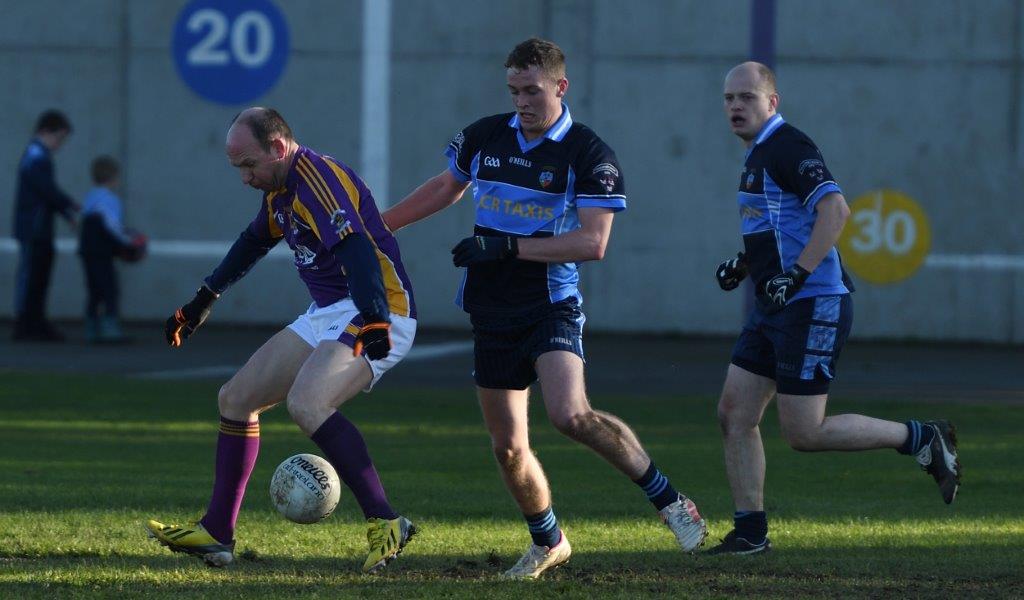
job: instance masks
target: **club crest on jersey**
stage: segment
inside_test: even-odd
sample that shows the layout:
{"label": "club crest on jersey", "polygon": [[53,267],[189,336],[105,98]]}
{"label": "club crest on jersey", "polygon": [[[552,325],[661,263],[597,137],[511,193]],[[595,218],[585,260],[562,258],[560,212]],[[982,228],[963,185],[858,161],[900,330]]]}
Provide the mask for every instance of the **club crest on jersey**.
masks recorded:
{"label": "club crest on jersey", "polygon": [[612,163],[601,163],[594,168],[592,172],[606,191],[610,193],[614,190],[619,174],[618,170]]}
{"label": "club crest on jersey", "polygon": [[539,178],[539,182],[542,188],[546,188],[552,183],[554,179],[554,175],[553,168],[545,167],[543,171],[540,174]]}
{"label": "club crest on jersey", "polygon": [[817,159],[808,159],[801,162],[798,167],[798,172],[802,175],[804,175],[817,181],[822,181],[824,177],[824,165],[822,161]]}
{"label": "club crest on jersey", "polygon": [[339,237],[343,238],[354,230],[346,215],[346,210],[338,208],[331,216],[331,223]]}
{"label": "club crest on jersey", "polygon": [[314,262],[316,257],[314,252],[305,246],[300,244],[297,244],[294,249],[295,265],[298,267],[310,267]]}
{"label": "club crest on jersey", "polygon": [[753,171],[752,171],[747,175],[745,185],[747,189],[750,189],[754,183],[755,175]]}

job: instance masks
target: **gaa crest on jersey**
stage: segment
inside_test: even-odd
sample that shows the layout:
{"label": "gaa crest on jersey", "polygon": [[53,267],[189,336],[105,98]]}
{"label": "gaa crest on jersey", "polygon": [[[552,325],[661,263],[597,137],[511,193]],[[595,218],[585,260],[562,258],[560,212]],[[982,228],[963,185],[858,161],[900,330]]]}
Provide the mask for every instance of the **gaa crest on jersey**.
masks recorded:
{"label": "gaa crest on jersey", "polygon": [[610,193],[614,190],[619,174],[618,170],[612,163],[601,163],[594,168],[592,172],[596,177],[606,192]]}
{"label": "gaa crest on jersey", "polygon": [[344,238],[347,234],[352,232],[353,229],[344,209],[339,208],[331,215],[331,223],[339,237]]}
{"label": "gaa crest on jersey", "polygon": [[539,183],[542,188],[546,188],[553,182],[554,178],[554,167],[544,167],[539,177]]}
{"label": "gaa crest on jersey", "polygon": [[801,162],[798,167],[798,172],[802,175],[820,182],[824,179],[824,165],[822,161],[817,159],[806,159]]}

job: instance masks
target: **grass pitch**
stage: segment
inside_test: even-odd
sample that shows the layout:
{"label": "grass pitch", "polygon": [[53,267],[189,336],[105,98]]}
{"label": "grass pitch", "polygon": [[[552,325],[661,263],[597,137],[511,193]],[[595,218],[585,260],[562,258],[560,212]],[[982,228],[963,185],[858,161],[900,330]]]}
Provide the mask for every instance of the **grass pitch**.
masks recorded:
{"label": "grass pitch", "polygon": [[[896,452],[799,454],[780,439],[772,408],[763,426],[768,464],[767,506],[775,551],[763,557],[684,556],[637,488],[588,451],[565,440],[545,422],[541,404],[535,401],[532,437],[553,487],[556,513],[575,547],[572,562],[538,582],[503,582],[495,576],[514,561],[530,542],[524,526],[498,476],[470,386],[451,390],[398,389],[387,386],[351,402],[344,412],[361,427],[394,505],[416,522],[422,532],[381,576],[361,576],[365,533],[355,502],[344,494],[338,511],[322,524],[301,527],[282,520],[271,507],[266,487],[276,463],[299,451],[319,452],[278,407],[263,417],[261,453],[239,521],[235,564],[224,570],[209,569],[195,558],[172,554],[146,538],[141,525],[147,517],[177,523],[202,516],[211,487],[217,423],[216,382],[150,382],[110,377],[0,373],[0,598],[135,597],[370,597],[731,597],[1024,597],[1024,517],[1022,513],[1024,416],[1018,408],[991,406],[928,406],[835,400],[829,412],[859,412],[893,419],[947,417],[957,423],[966,478],[956,505],[944,506],[932,479]],[[693,497],[709,522],[713,541],[730,530],[732,513],[712,397],[607,396],[597,392],[592,403],[629,421],[675,487]]]}

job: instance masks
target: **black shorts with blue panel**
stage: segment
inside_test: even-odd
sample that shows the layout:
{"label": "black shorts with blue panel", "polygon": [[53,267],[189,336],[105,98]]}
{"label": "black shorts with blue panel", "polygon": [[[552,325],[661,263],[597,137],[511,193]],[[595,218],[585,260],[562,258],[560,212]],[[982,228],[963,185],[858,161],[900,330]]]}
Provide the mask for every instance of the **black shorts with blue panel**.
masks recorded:
{"label": "black shorts with blue panel", "polygon": [[502,315],[486,316],[476,313],[471,315],[474,337],[474,380],[480,388],[523,390],[538,379],[534,364],[540,355],[553,351],[564,351],[573,353],[583,359],[582,330],[585,317],[574,297],[552,304],[540,306],[529,312],[514,316]]}
{"label": "black shorts with blue panel", "polygon": [[853,314],[851,294],[820,296],[793,301],[779,312],[767,312],[755,306],[736,343],[731,363],[747,371],[775,380],[777,393],[795,395],[816,395],[828,393],[831,380],[835,377],[838,358],[850,331]]}

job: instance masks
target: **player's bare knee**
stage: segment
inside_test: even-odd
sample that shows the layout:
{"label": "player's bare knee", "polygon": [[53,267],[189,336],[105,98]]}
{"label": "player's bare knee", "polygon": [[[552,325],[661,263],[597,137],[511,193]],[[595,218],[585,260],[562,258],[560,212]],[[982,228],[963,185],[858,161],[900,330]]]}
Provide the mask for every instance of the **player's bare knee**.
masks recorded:
{"label": "player's bare knee", "polygon": [[529,447],[515,444],[499,443],[493,443],[492,448],[493,454],[501,469],[508,472],[516,472],[522,469],[526,456],[530,451]]}
{"label": "player's bare knee", "polygon": [[236,414],[247,409],[245,396],[238,392],[238,386],[233,383],[232,379],[219,388],[218,397],[218,406],[219,410],[222,415],[229,415]]}
{"label": "player's bare knee", "polygon": [[551,415],[550,420],[557,430],[564,435],[574,440],[583,437],[590,428],[596,417],[593,411],[564,414]]}
{"label": "player's bare knee", "polygon": [[802,452],[813,452],[820,449],[820,445],[818,441],[817,431],[813,429],[796,426],[789,426],[783,425],[781,428],[782,435],[790,447],[795,450]]}
{"label": "player's bare knee", "polygon": [[735,395],[723,393],[718,405],[717,412],[718,421],[723,434],[728,434],[737,432],[750,430],[758,426],[758,419],[742,406]]}
{"label": "player's bare knee", "polygon": [[305,431],[313,427],[313,421],[318,411],[316,406],[312,399],[303,394],[288,393],[285,401],[287,410],[293,421],[301,428]]}

